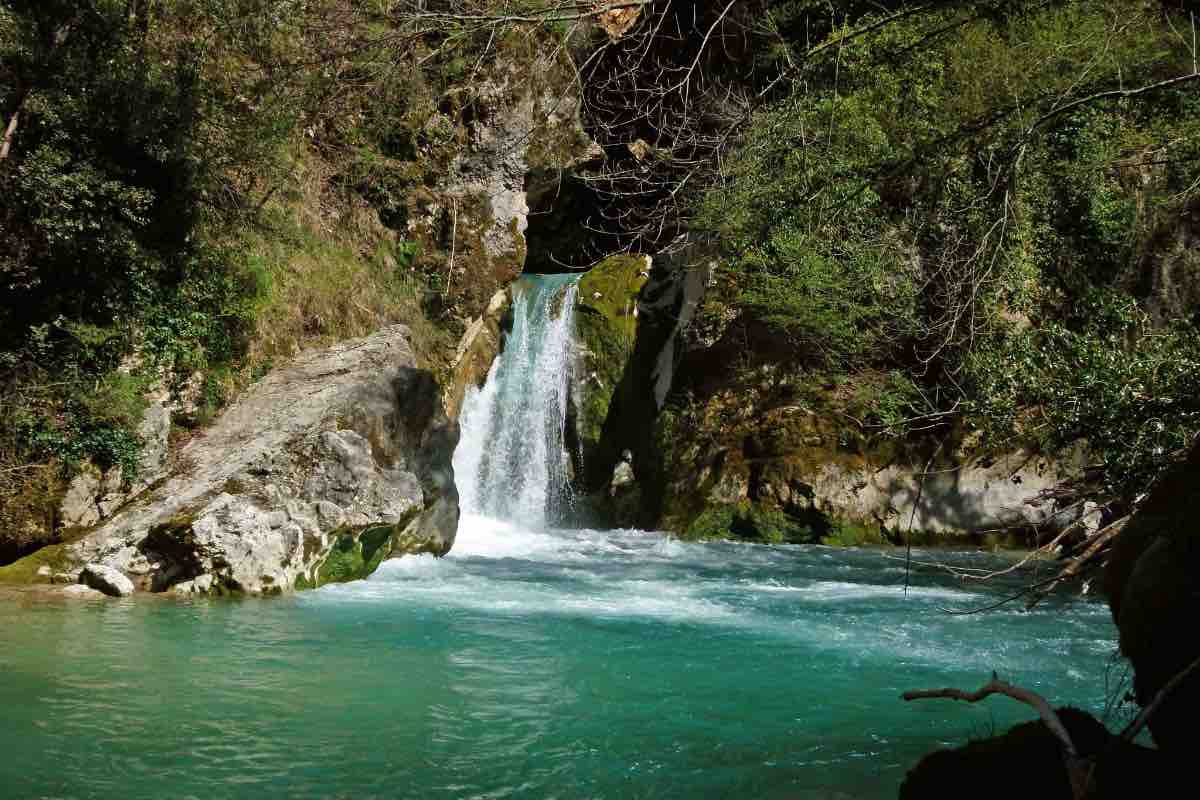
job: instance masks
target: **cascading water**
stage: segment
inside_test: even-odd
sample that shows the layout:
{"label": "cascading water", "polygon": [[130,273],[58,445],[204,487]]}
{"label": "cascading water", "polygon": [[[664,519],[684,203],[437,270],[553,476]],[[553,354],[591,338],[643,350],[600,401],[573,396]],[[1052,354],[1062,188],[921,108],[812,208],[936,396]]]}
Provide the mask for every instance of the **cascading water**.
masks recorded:
{"label": "cascading water", "polygon": [[453,459],[463,513],[516,522],[536,529],[560,520],[570,502],[568,459],[563,446],[568,397],[577,275],[522,276],[513,286],[513,325],[502,354],[494,361],[483,388],[469,387],[460,417],[461,439]]}

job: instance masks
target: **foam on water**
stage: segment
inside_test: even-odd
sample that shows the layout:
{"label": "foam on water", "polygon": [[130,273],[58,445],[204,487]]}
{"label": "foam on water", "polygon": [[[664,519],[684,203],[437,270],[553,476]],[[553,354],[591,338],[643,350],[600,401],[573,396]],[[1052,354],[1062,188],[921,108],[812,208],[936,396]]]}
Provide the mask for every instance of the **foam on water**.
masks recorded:
{"label": "foam on water", "polygon": [[[960,585],[943,572],[917,569],[906,597],[892,561],[882,552],[681,542],[638,531],[555,530],[465,514],[452,555],[407,557],[387,562],[371,578],[268,601],[100,602],[0,610],[0,707],[7,711],[0,733],[0,783],[13,797],[82,796],[103,792],[136,798],[203,795],[380,798],[619,797],[894,798],[903,773],[925,752],[1029,718],[1026,707],[1000,699],[982,704],[904,704],[897,697],[908,688],[980,685],[993,670],[1054,700],[1100,713],[1121,688],[1105,680],[1115,636],[1102,604],[1085,602],[971,617],[946,616],[942,606],[966,608],[991,603],[1009,587]],[[994,568],[1005,562],[980,554],[939,554],[963,566]]]}

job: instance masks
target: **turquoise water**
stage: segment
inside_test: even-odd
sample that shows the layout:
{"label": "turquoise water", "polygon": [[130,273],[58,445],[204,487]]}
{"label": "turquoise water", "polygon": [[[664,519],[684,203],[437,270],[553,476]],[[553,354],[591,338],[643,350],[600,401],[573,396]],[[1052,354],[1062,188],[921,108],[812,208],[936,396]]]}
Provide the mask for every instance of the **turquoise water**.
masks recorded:
{"label": "turquoise water", "polygon": [[0,789],[2,797],[687,798],[892,798],[906,769],[924,752],[1028,717],[1027,710],[999,697],[974,707],[942,700],[905,705],[898,694],[909,688],[981,685],[992,670],[1054,698],[1102,713],[1114,630],[1099,603],[1051,604],[1029,615],[1011,609],[983,616],[949,616],[939,609],[983,604],[997,596],[934,572],[919,572],[906,599],[902,592],[903,566],[884,552],[728,544],[684,544],[641,532],[535,532],[467,516],[451,556],[438,562],[426,556],[389,562],[371,579],[280,599],[239,601],[150,599],[69,603],[0,598]]}

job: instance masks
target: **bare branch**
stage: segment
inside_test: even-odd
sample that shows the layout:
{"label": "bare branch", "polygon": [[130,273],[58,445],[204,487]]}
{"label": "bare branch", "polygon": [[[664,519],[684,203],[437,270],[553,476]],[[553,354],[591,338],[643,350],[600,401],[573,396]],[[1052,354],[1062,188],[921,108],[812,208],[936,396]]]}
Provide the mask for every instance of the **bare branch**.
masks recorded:
{"label": "bare branch", "polygon": [[975,703],[995,694],[1004,695],[1035,709],[1043,723],[1060,744],[1063,760],[1076,800],[1082,800],[1087,796],[1091,780],[1091,760],[1080,756],[1070,734],[1060,718],[1048,701],[1036,692],[1001,681],[994,671],[991,680],[973,693],[953,688],[922,690],[905,692],[901,697],[906,701],[935,698],[952,699],[971,703]]}
{"label": "bare branch", "polygon": [[1168,696],[1173,692],[1192,674],[1200,671],[1200,658],[1196,658],[1191,664],[1171,678],[1156,694],[1154,698],[1122,732],[1120,738],[1126,742],[1131,742],[1148,722],[1153,715],[1161,706]]}

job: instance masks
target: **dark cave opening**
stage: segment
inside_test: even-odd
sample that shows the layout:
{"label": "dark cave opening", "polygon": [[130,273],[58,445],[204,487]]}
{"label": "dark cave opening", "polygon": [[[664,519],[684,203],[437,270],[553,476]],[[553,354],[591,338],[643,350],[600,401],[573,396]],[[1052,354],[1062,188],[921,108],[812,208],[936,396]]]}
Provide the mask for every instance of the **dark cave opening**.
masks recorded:
{"label": "dark cave opening", "polygon": [[615,237],[604,232],[600,214],[601,202],[596,192],[586,181],[566,171],[553,170],[529,173],[525,185],[529,207],[528,224],[525,234],[527,249],[524,272],[530,274],[548,274],[583,271],[619,247]]}

